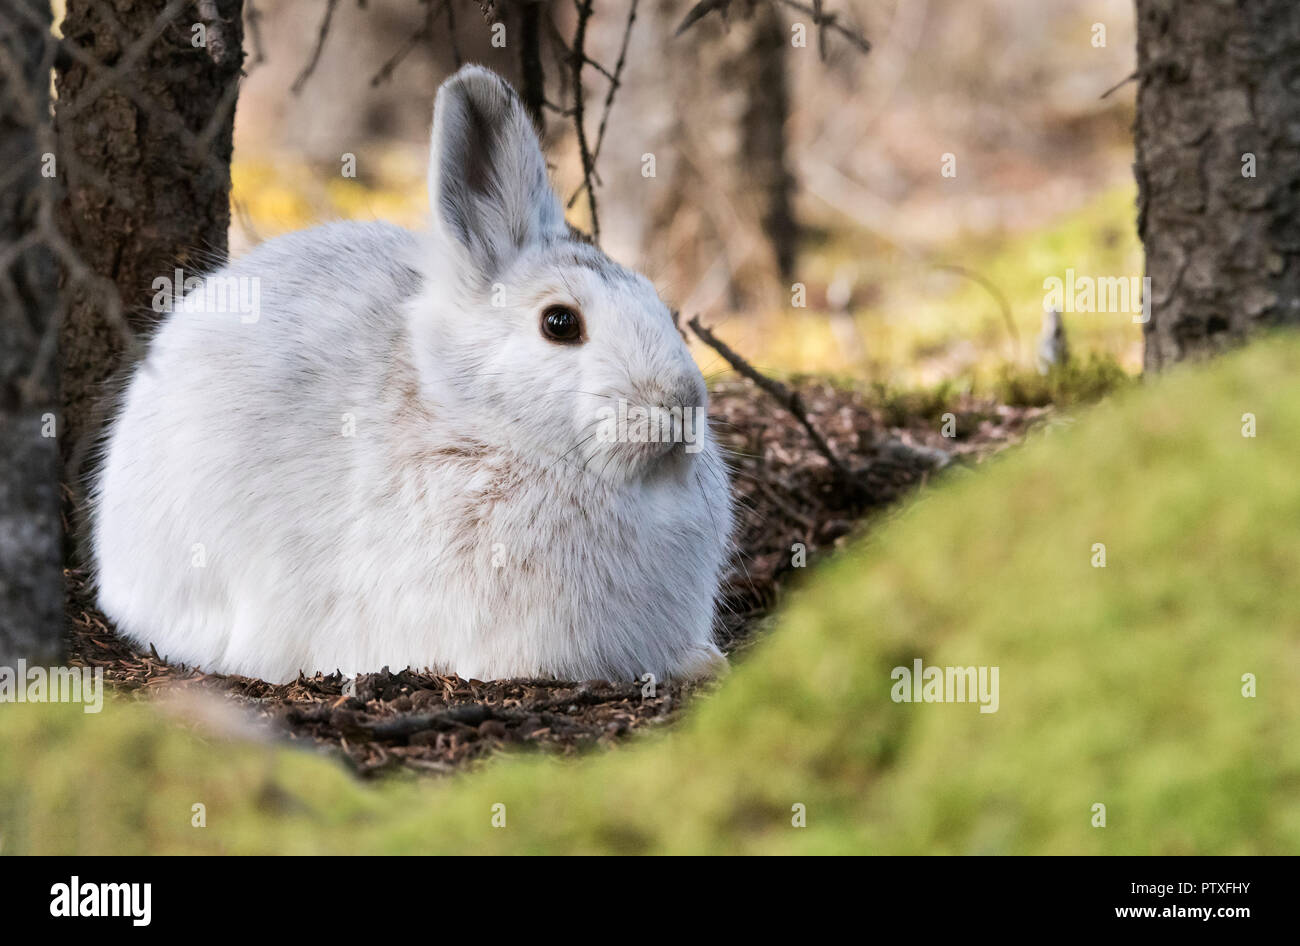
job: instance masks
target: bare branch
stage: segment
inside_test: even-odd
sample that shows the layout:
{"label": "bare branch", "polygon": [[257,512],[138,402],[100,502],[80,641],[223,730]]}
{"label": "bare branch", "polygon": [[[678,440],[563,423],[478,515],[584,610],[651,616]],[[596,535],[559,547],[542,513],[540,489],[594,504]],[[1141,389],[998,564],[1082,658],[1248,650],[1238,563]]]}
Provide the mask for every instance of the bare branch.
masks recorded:
{"label": "bare branch", "polygon": [[[371,78],[369,85],[375,87],[390,79],[396,68],[414,48],[423,42],[431,42],[433,35],[433,28],[436,11],[431,0],[419,0],[425,7],[425,14],[421,26],[414,31],[403,44],[380,68]],[[450,0],[443,4],[450,17],[451,10]]]}
{"label": "bare branch", "polygon": [[453,54],[455,67],[459,69],[463,63],[463,59],[456,32],[457,27],[454,10],[454,0],[443,0],[444,7],[447,19],[449,41]]}
{"label": "bare branch", "polygon": [[1104,100],[1124,86],[1131,82],[1136,81],[1139,77],[1139,72],[1136,70],[1102,93],[1100,99]]}
{"label": "bare branch", "polygon": [[822,12],[815,8],[797,0],[772,0],[812,17],[814,24],[820,29],[828,28],[838,33],[864,54],[870,53],[871,43],[861,34],[842,25],[838,21],[838,14]]}
{"label": "bare branch", "polygon": [[246,12],[247,30],[253,50],[253,58],[249,69],[261,65],[266,61],[261,34],[261,23],[262,13],[254,6],[254,0],[244,0],[244,7]]}
{"label": "bare branch", "polygon": [[837,474],[847,483],[854,481],[854,476],[810,420],[799,393],[758,371],[741,356],[714,335],[712,330],[702,325],[698,316],[693,316],[687,324],[698,337],[716,351],[740,374],[753,382],[770,395],[797,419],[808,433],[816,448],[828,461]]}
{"label": "bare branch", "polygon": [[688,29],[711,12],[718,11],[724,16],[730,4],[730,0],[700,0],[686,15],[675,32],[674,36],[680,36]]}
{"label": "bare branch", "polygon": [[584,49],[588,22],[592,14],[592,0],[574,0],[578,18],[570,58],[573,86],[573,119],[578,141],[583,173],[583,187],[586,191],[591,221],[593,242],[599,243],[600,233],[596,199],[592,182],[594,171],[593,155],[588,143],[584,125],[585,103],[582,72],[587,60]]}
{"label": "bare branch", "polygon": [[593,154],[593,164],[599,159],[614,98],[620,86],[632,29],[636,19],[639,0],[631,0],[628,17],[625,25],[619,53],[613,75],[609,77],[611,82],[606,97]]}
{"label": "bare branch", "polygon": [[[826,60],[826,44],[825,31],[829,29],[839,34],[865,55],[871,48],[870,42],[859,33],[840,24],[836,13],[825,12],[823,8],[824,0],[814,0],[811,6],[798,0],[771,0],[771,2],[787,6],[811,18],[818,31],[819,54],[822,60]],[[730,0],[702,0],[690,9],[673,35],[680,36],[701,19],[716,11],[725,18],[730,5]]]}
{"label": "bare branch", "polygon": [[952,273],[968,279],[985,289],[999,306],[1003,320],[1013,347],[1015,358],[1019,359],[1020,347],[1019,331],[1015,323],[1011,307],[1006,297],[990,279],[971,269],[957,264],[934,264],[935,269]]}
{"label": "bare branch", "polygon": [[299,94],[307,81],[313,73],[318,63],[330,30],[331,21],[338,4],[338,0],[327,0],[326,10],[320,25],[316,42],[309,60],[291,86],[291,92],[295,95]]}
{"label": "bare branch", "polygon": [[818,51],[821,62],[826,62],[827,52],[826,30],[823,15],[823,0],[813,0],[813,10],[814,22],[817,28]]}

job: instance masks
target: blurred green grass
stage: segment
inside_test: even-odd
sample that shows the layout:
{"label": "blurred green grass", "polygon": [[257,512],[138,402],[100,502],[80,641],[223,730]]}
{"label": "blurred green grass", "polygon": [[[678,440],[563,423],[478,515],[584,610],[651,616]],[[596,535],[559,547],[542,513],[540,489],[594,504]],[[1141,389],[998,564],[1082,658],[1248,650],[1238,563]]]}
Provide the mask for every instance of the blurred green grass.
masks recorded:
{"label": "blurred green grass", "polygon": [[[647,852],[1280,854],[1300,851],[1300,600],[1292,589],[1300,567],[1300,482],[1294,470],[1300,430],[1300,340],[1287,336],[1262,340],[1248,350],[1135,387],[972,473],[954,474],[814,575],[792,597],[777,630],[674,730],[574,762],[536,757],[503,758],[477,773],[429,783],[406,777],[361,785],[333,762],[306,752],[207,736],[143,704],[119,698],[94,717],[68,707],[0,706],[0,849],[7,853],[276,852]],[[920,657],[929,665],[1000,667],[1000,709],[983,715],[974,704],[900,704],[890,701],[891,669]],[[207,805],[207,828],[189,826],[194,803]],[[1241,436],[1244,413],[1257,416],[1258,437]],[[1107,827],[1091,827],[1092,805],[1107,807]],[[807,828],[790,826],[795,804],[807,806]],[[1258,678],[1258,697],[1242,696],[1242,675]],[[1106,545],[1107,567],[1092,568],[1094,543]],[[495,804],[506,805],[506,827],[491,827]]]}

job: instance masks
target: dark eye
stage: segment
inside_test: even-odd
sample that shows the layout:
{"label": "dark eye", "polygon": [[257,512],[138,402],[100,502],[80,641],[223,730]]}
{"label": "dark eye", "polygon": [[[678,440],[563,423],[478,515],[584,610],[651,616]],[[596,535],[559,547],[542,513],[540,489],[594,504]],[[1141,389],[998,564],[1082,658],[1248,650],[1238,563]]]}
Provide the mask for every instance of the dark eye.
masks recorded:
{"label": "dark eye", "polygon": [[582,340],[583,328],[582,318],[576,310],[566,306],[555,305],[549,307],[543,311],[541,319],[541,329],[543,336],[552,341],[563,343],[574,343]]}

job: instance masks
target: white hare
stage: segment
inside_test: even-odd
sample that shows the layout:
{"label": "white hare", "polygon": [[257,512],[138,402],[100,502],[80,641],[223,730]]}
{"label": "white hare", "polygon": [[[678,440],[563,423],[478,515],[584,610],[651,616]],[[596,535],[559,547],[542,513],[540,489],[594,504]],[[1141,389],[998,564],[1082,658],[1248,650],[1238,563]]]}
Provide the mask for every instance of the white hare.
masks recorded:
{"label": "white hare", "polygon": [[[715,600],[728,553],[732,516],[725,466],[705,423],[684,422],[707,407],[704,380],[651,283],[572,235],[552,191],[535,132],[513,89],[488,70],[467,65],[439,89],[435,106],[429,176],[431,227],[422,235],[381,223],[337,223],[271,240],[194,287],[159,329],[125,393],[94,488],[93,551],[99,603],[125,636],[174,660],[280,682],[304,672],[364,672],[411,666],[484,679],[517,676],[618,679],[688,677],[716,671],[724,662],[712,636]],[[641,435],[626,418],[685,410],[670,442]]]}

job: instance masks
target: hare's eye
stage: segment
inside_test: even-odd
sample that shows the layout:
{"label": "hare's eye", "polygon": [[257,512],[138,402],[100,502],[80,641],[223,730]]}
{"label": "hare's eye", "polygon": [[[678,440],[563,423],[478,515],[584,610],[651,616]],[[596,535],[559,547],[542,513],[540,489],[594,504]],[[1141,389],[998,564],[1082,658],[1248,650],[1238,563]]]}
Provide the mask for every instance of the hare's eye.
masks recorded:
{"label": "hare's eye", "polygon": [[574,343],[582,341],[583,331],[582,318],[576,310],[566,306],[557,305],[548,307],[543,311],[541,319],[541,329],[543,336],[552,341],[563,343]]}

